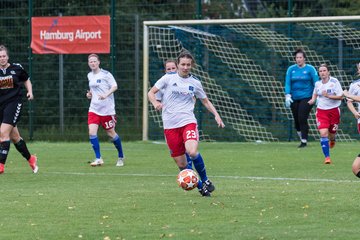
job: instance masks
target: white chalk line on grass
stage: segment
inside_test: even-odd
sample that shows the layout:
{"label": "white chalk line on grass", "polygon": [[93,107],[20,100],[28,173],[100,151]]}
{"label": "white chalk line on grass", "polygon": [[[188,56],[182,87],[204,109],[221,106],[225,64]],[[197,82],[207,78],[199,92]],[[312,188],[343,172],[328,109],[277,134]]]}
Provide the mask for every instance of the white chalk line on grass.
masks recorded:
{"label": "white chalk line on grass", "polygon": [[[283,181],[292,181],[315,182],[322,182],[345,183],[360,183],[360,181],[352,180],[348,180],[326,179],[315,179],[297,178],[293,178],[271,177],[267,177],[245,176],[208,176],[211,178],[237,179],[260,180]],[[92,173],[70,172],[47,172],[43,174],[64,175],[77,175],[82,176],[80,175],[97,176],[117,176],[140,177],[174,177],[174,175],[162,174],[150,174],[132,173],[134,174],[126,173]]]}

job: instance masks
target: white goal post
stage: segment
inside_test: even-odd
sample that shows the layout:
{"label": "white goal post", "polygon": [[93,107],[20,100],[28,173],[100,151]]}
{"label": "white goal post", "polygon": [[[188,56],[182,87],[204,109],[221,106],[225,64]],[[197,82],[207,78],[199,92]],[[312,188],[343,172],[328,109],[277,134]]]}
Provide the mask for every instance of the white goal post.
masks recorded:
{"label": "white goal post", "polygon": [[[196,65],[193,71],[194,75],[199,77],[210,99],[218,110],[228,128],[227,133],[217,137],[215,130],[207,127],[207,116],[203,116],[203,125],[205,130],[201,129],[204,138],[236,141],[240,139],[246,141],[282,141],[294,138],[291,111],[284,106],[284,75],[288,66],[294,63],[292,54],[297,47],[303,47],[307,55],[307,62],[316,67],[323,63],[327,63],[330,67],[331,74],[340,80],[344,89],[347,89],[351,81],[355,79],[355,61],[359,62],[360,46],[360,16],[339,16],[335,17],[308,17],[202,20],[152,21],[143,21],[143,116],[142,139],[147,140],[161,137],[149,137],[150,122],[154,124],[150,129],[160,133],[162,125],[160,115],[153,110],[148,101],[147,93],[151,86],[161,75],[161,63],[168,59],[174,59],[184,48],[196,55]],[[338,141],[352,141],[356,133],[355,126],[353,130],[345,129],[340,125]],[[318,138],[315,119],[313,111],[309,120],[310,126],[310,137]],[[348,121],[356,122],[348,116]],[[331,56],[329,52],[335,52]]]}

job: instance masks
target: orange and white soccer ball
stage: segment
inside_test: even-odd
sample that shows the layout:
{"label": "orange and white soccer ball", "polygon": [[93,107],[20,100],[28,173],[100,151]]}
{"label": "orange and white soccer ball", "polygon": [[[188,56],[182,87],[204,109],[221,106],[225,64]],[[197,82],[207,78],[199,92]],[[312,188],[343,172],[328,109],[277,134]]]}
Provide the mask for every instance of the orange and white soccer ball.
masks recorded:
{"label": "orange and white soccer ball", "polygon": [[178,174],[177,179],[178,186],[188,191],[193,189],[197,187],[199,179],[199,178],[196,172],[190,169],[184,169]]}

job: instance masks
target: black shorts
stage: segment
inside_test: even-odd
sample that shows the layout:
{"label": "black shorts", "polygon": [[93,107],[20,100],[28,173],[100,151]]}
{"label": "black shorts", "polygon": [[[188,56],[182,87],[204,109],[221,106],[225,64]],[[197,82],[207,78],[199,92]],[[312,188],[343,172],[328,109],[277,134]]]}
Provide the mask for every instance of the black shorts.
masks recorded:
{"label": "black shorts", "polygon": [[9,102],[0,106],[0,122],[2,123],[6,123],[14,126],[14,128],[20,119],[21,112],[22,106],[22,102],[18,101],[12,101],[10,102]]}

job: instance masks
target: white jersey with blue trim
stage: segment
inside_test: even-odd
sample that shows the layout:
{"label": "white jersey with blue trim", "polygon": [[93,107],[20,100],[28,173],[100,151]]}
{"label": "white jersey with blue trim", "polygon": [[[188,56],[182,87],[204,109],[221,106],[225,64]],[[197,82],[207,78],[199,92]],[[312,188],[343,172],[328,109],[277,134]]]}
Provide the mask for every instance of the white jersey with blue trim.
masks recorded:
{"label": "white jersey with blue trim", "polygon": [[[156,94],[155,93],[156,100],[161,102],[162,100],[163,95],[164,93],[164,89],[159,90]],[[169,72],[164,75],[169,74],[177,74],[177,72]]]}
{"label": "white jersey with blue trim", "polygon": [[[360,96],[360,79],[353,81],[350,85],[349,89],[349,93],[356,96]],[[357,111],[360,112],[360,106],[359,102],[355,102],[357,106]],[[360,123],[360,117],[358,120],[358,123]]]}
{"label": "white jersey with blue trim", "polygon": [[317,108],[324,110],[326,110],[338,107],[341,105],[341,100],[339,100],[331,99],[322,95],[322,91],[326,91],[328,95],[338,96],[342,96],[343,95],[343,91],[340,83],[337,78],[330,77],[329,81],[328,82],[324,84],[321,80],[316,82],[315,84],[314,93],[317,94],[318,98],[317,104]]}
{"label": "white jersey with blue trim", "polygon": [[207,98],[206,94],[203,89],[201,82],[193,76],[191,75],[185,78],[179,76],[178,72],[177,74],[167,74],[162,77],[155,83],[155,87],[163,91],[162,104],[163,104],[162,113],[162,117],[164,129],[172,129],[182,127],[188,124],[193,123],[197,123],[194,113],[195,96],[196,98],[203,99]]}
{"label": "white jersey with blue trim", "polygon": [[115,107],[114,94],[112,94],[106,98],[102,100],[99,99],[99,95],[107,94],[112,86],[118,86],[112,74],[108,71],[101,69],[99,70],[101,71],[95,74],[93,72],[89,72],[87,76],[88,77],[90,92],[91,90],[92,96],[89,111],[101,116],[115,115]]}

